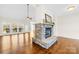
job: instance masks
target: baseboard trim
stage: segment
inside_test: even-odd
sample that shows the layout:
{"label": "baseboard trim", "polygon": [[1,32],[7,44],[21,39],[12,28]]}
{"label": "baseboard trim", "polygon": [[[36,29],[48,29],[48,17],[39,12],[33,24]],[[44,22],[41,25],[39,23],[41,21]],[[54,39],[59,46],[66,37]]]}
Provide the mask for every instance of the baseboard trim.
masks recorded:
{"label": "baseboard trim", "polygon": [[64,38],[68,39],[79,40],[79,39],[75,38],[73,38],[65,36],[57,36],[57,38]]}

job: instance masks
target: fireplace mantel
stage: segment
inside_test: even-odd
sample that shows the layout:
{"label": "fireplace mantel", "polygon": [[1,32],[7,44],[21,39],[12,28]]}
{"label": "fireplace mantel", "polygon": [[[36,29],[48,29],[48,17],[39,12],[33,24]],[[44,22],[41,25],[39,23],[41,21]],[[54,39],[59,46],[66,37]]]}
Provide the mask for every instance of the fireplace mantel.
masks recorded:
{"label": "fireplace mantel", "polygon": [[54,24],[53,23],[49,24],[51,23],[37,23],[40,25],[45,25],[54,26]]}

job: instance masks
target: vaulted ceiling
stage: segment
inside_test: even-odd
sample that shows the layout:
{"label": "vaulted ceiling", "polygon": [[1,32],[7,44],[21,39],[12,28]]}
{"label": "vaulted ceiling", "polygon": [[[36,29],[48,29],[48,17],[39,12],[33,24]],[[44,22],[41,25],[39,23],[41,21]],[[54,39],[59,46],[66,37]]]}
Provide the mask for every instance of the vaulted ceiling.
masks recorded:
{"label": "vaulted ceiling", "polygon": [[[66,14],[74,13],[78,13],[79,11],[79,4],[73,4],[75,5],[71,4],[38,4],[33,6],[37,8],[40,7],[44,7],[51,11],[52,12],[57,16],[68,15]],[[70,6],[75,6],[76,7],[74,11],[71,11],[71,12],[66,9]]]}

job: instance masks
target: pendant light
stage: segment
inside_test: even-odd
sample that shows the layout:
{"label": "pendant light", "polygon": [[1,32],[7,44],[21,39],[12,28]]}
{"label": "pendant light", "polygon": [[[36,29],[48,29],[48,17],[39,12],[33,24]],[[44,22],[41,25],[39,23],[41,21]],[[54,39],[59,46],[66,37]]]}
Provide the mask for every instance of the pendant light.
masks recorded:
{"label": "pendant light", "polygon": [[29,4],[27,4],[27,19],[31,20],[33,18],[29,16]]}

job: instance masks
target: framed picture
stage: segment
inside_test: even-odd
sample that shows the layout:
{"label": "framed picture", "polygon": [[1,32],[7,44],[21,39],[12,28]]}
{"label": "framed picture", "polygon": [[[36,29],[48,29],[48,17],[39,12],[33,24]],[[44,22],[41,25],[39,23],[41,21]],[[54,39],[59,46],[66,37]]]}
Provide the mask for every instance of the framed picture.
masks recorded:
{"label": "framed picture", "polygon": [[46,14],[45,15],[45,23],[52,23],[52,17],[50,15]]}

